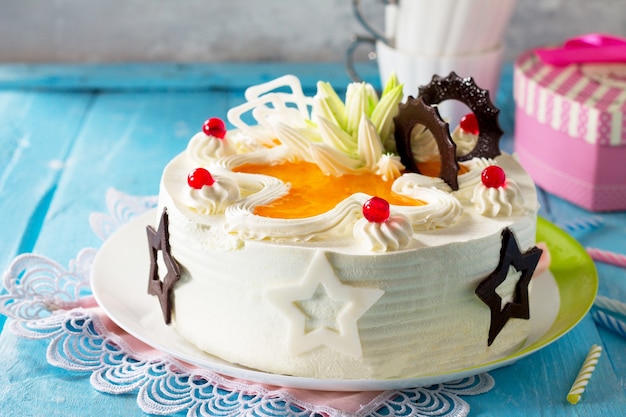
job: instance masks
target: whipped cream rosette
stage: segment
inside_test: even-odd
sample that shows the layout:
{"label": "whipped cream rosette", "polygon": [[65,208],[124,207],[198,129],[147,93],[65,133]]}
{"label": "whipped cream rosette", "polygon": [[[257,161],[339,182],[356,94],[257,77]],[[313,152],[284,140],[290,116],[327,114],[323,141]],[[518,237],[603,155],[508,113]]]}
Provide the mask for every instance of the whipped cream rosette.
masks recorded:
{"label": "whipped cream rosette", "polygon": [[240,197],[240,191],[237,182],[227,176],[213,176],[210,172],[203,168],[197,168],[188,174],[188,187],[182,188],[180,196],[181,200],[189,209],[202,215],[214,215],[224,213],[227,207],[238,201]]}
{"label": "whipped cream rosette", "polygon": [[412,238],[413,232],[410,220],[405,215],[391,215],[388,202],[383,199],[377,197],[373,197],[365,202],[363,206],[363,213],[364,217],[356,222],[354,228],[354,237],[365,245],[369,249],[376,252],[394,251],[406,247]]}
{"label": "whipped cream rosette", "polygon": [[192,137],[187,146],[187,152],[192,159],[199,165],[207,165],[221,158],[235,154],[235,152],[228,141],[210,135],[206,135],[204,132],[200,132]]}
{"label": "whipped cream rosette", "polygon": [[471,201],[478,212],[485,215],[493,217],[501,214],[507,216],[511,216],[514,212],[523,210],[523,199],[521,191],[517,184],[513,179],[507,179],[503,169],[495,165],[490,165],[483,170],[481,176],[482,182],[476,185]]}

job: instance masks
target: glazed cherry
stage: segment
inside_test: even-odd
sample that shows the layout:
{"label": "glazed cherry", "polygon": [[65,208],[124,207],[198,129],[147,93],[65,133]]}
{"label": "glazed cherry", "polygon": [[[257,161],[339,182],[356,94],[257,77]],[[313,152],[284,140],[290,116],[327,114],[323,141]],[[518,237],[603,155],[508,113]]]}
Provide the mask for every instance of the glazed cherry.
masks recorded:
{"label": "glazed cherry", "polygon": [[504,186],[506,181],[506,177],[505,173],[503,169],[494,165],[486,167],[482,172],[481,177],[482,182],[486,187],[491,188],[498,188]]}
{"label": "glazed cherry", "polygon": [[479,129],[478,122],[474,113],[468,113],[461,118],[459,126],[464,132],[475,135],[479,135]]}
{"label": "glazed cherry", "polygon": [[204,186],[212,186],[215,182],[212,176],[209,171],[203,168],[196,168],[188,174],[187,182],[189,186],[195,189],[200,189]]}
{"label": "glazed cherry", "polygon": [[388,202],[382,198],[378,197],[372,197],[363,204],[362,211],[364,216],[367,220],[371,222],[380,223],[385,222],[389,218],[390,212],[390,207]]}
{"label": "glazed cherry", "polygon": [[225,137],[227,130],[224,122],[220,118],[214,117],[206,120],[203,125],[203,132],[208,136],[212,136],[221,139]]}

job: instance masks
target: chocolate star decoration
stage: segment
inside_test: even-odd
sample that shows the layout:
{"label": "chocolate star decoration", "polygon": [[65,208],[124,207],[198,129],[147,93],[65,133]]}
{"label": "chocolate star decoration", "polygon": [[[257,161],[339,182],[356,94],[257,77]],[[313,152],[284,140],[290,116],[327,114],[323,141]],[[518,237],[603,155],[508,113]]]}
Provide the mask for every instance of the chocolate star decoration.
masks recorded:
{"label": "chocolate star decoration", "polygon": [[[151,295],[156,295],[159,299],[165,323],[169,325],[171,321],[172,303],[172,292],[174,284],[180,279],[180,269],[179,265],[171,255],[171,250],[169,242],[169,223],[167,209],[164,208],[161,216],[159,225],[157,231],[151,226],[146,227],[150,253],[150,266],[148,292]],[[162,251],[162,255],[167,271],[162,282],[159,275],[158,256],[158,251]]]}
{"label": "chocolate star decoration", "polygon": [[456,157],[456,145],[450,136],[449,125],[441,117],[436,107],[430,106],[419,97],[417,99],[409,96],[406,103],[399,104],[399,113],[394,119],[395,128],[394,132],[397,150],[402,162],[409,171],[416,173],[420,172],[412,152],[411,143],[411,132],[416,125],[420,124],[430,131],[436,142],[440,154],[441,164],[439,175],[453,190],[458,190],[458,175],[459,167]]}
{"label": "chocolate star decoration", "polygon": [[[528,287],[542,252],[538,247],[534,247],[522,254],[517,242],[510,228],[505,228],[502,233],[502,244],[499,263],[495,270],[479,284],[475,291],[476,295],[491,309],[491,319],[488,337],[488,346],[490,346],[510,318],[530,319]],[[496,291],[497,287],[503,283],[507,277],[510,265],[514,267],[521,275],[516,285],[513,300],[502,307],[502,299]]]}
{"label": "chocolate star decoration", "polygon": [[432,106],[447,100],[456,100],[466,104],[474,114],[478,123],[479,133],[474,149],[467,154],[457,158],[461,161],[469,160],[475,157],[494,158],[500,154],[499,142],[503,133],[498,121],[499,110],[491,101],[488,91],[478,87],[472,77],[462,78],[452,71],[447,77],[434,76],[429,84],[418,88],[419,95],[425,103]]}

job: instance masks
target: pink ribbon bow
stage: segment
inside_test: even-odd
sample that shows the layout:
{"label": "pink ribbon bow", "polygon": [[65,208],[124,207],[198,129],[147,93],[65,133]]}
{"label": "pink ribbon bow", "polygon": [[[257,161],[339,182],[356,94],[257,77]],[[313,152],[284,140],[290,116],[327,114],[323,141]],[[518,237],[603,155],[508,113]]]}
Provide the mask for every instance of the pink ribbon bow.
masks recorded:
{"label": "pink ribbon bow", "polygon": [[626,63],[626,38],[623,38],[606,34],[594,33],[572,38],[566,41],[561,47],[551,48],[539,48],[535,51],[543,63],[559,66],[565,66],[570,64],[585,63]]}

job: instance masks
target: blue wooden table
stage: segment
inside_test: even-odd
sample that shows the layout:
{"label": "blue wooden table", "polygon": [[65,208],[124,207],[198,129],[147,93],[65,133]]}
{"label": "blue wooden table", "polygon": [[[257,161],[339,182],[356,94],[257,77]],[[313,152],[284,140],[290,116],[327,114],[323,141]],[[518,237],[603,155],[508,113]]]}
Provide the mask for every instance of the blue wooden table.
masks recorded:
{"label": "blue wooden table", "polygon": [[[101,241],[89,230],[88,217],[93,211],[106,211],[104,195],[111,186],[132,195],[153,195],[157,193],[160,173],[167,161],[184,149],[188,141],[208,116],[224,116],[227,109],[243,101],[243,91],[246,87],[289,73],[299,76],[306,91],[313,94],[317,80],[326,80],[338,88],[345,87],[349,81],[341,63],[321,64],[234,63],[230,64],[139,64],[62,66],[46,65],[0,65],[0,269],[4,270],[17,254],[33,252],[67,265],[83,247],[98,247]],[[626,339],[598,327],[588,315],[574,330],[553,344],[509,367],[491,372],[496,387],[486,394],[467,398],[474,416],[626,416]],[[6,330],[0,333],[0,415],[67,416],[97,415],[116,416],[143,416],[133,395],[105,395],[90,387],[89,373],[71,372],[53,367],[46,362],[46,342],[21,339]],[[604,228],[574,235],[584,245],[626,253],[626,212],[602,214]],[[575,406],[567,403],[565,397],[585,355],[592,343],[601,344],[605,350],[582,401]],[[512,151],[514,121],[511,67],[505,67],[496,103],[502,110],[501,124],[507,133],[503,143],[504,150]],[[543,193],[541,215],[556,223],[593,215],[558,198]],[[626,269],[599,263],[600,293],[626,301]],[[364,78],[378,86],[376,69],[363,63]]]}

